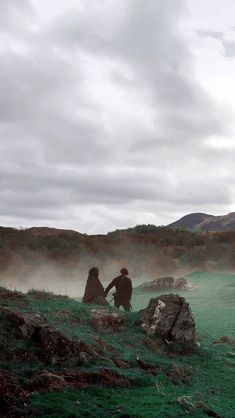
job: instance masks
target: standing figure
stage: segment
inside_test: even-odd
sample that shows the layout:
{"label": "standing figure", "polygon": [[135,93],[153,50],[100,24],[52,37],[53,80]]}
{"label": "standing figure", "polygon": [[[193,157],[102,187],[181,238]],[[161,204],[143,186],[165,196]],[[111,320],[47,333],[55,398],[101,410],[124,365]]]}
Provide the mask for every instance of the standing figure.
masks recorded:
{"label": "standing figure", "polygon": [[106,297],[111,288],[116,287],[116,292],[113,294],[114,298],[114,305],[117,309],[118,308],[122,305],[125,311],[130,311],[131,307],[131,302],[130,304],[132,293],[132,284],[131,280],[128,276],[128,271],[125,267],[120,270],[121,275],[120,275],[112,280],[112,281],[108,286],[105,291],[105,295]]}
{"label": "standing figure", "polygon": [[82,301],[84,303],[91,303],[103,305],[107,305],[108,304],[105,298],[105,295],[104,288],[100,281],[99,276],[99,269],[96,267],[94,267],[89,270],[88,278],[87,281],[84,295]]}

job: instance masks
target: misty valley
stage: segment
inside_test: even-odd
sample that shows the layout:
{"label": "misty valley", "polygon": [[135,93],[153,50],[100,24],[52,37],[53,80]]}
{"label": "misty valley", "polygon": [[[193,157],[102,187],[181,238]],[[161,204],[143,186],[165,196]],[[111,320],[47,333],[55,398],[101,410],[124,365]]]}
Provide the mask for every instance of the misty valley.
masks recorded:
{"label": "misty valley", "polygon": [[[0,405],[2,417],[166,417],[234,417],[235,330],[234,325],[235,303],[235,231],[202,232],[170,227],[155,227],[150,224],[102,235],[89,236],[72,231],[49,228],[32,228],[28,229],[0,228],[1,281],[0,286]],[[104,289],[124,264],[128,268],[133,288],[130,312],[115,308],[112,290],[106,298],[108,305],[82,302],[88,271],[93,266],[99,266],[99,279]]]}

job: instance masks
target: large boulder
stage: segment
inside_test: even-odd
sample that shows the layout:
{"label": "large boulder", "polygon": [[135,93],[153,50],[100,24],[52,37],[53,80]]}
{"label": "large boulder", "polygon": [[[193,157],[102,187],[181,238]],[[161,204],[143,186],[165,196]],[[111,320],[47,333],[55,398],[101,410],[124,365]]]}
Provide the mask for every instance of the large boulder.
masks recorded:
{"label": "large boulder", "polygon": [[189,305],[182,296],[174,294],[164,295],[151,299],[147,308],[139,312],[142,322],[142,327],[148,335],[161,337],[168,343],[172,342],[182,344],[195,345],[196,341],[195,328],[195,323],[193,315]]}

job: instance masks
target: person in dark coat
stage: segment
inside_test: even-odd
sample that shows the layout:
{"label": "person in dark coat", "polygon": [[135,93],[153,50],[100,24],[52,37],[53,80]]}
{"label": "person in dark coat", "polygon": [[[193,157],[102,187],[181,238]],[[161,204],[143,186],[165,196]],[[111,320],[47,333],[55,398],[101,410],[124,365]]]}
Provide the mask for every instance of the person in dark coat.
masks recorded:
{"label": "person in dark coat", "polygon": [[88,277],[85,289],[85,292],[82,301],[84,303],[92,303],[96,304],[107,305],[108,304],[105,298],[105,295],[104,288],[99,278],[99,269],[96,267],[92,267],[89,271]]}
{"label": "person in dark coat", "polygon": [[123,267],[120,271],[121,275],[120,275],[112,280],[112,281],[105,290],[105,295],[106,297],[108,293],[115,285],[116,291],[113,295],[114,297],[114,305],[117,309],[121,306],[123,307],[125,311],[130,311],[131,307],[131,302],[130,304],[132,293],[132,284],[131,280],[128,276],[128,271],[127,269]]}

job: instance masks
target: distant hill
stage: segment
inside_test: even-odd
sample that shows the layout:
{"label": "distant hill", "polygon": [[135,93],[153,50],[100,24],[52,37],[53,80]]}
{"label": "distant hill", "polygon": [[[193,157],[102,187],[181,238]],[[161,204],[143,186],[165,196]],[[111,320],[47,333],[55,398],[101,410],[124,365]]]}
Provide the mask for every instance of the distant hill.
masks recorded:
{"label": "distant hill", "polygon": [[[99,266],[101,281],[107,283],[118,274],[121,267],[126,266],[133,280],[149,281],[167,275],[181,276],[192,271],[219,271],[224,270],[235,271],[235,229],[230,231],[232,216],[227,217],[227,223],[223,220],[223,228],[228,230],[211,233],[206,230],[204,223],[216,221],[217,217],[201,214],[194,223],[187,219],[187,228],[165,227],[157,227],[153,225],[141,225],[125,230],[121,230],[104,235],[87,235],[72,231],[45,227],[41,228],[17,229],[0,227],[0,284],[8,286],[19,286],[23,289],[40,288],[55,291],[62,290],[72,295],[83,289],[89,269],[93,266]],[[198,225],[204,225],[201,231],[196,229]],[[211,230],[217,226],[213,224]]]}
{"label": "distant hill", "polygon": [[192,229],[199,228],[200,230],[200,226],[211,219],[216,218],[212,215],[211,215],[203,213],[193,213],[186,215],[180,219],[168,225],[170,227],[184,227],[187,229]]}
{"label": "distant hill", "polygon": [[78,237],[84,235],[76,231],[70,230],[66,230],[48,227],[32,227],[25,230],[28,234],[29,235],[37,237],[49,237],[53,236],[58,237],[60,236],[68,238],[69,237]]}
{"label": "distant hill", "polygon": [[168,227],[184,228],[186,229],[204,231],[210,232],[214,232],[235,231],[235,211],[227,215],[221,216],[215,216],[207,214],[201,213],[192,213],[185,216],[175,222],[171,223]]}

